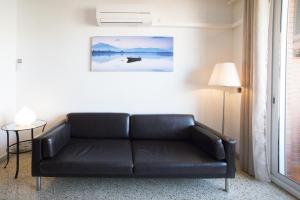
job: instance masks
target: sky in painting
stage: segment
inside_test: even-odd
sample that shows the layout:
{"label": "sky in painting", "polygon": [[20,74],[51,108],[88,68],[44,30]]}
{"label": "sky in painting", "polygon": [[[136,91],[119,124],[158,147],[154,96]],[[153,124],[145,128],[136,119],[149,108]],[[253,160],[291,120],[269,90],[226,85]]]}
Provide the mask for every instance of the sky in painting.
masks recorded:
{"label": "sky in painting", "polygon": [[171,37],[160,37],[130,36],[100,36],[98,37],[94,37],[92,41],[92,45],[94,45],[100,43],[104,43],[120,48],[128,49],[133,48],[154,48],[169,49],[173,48],[173,38]]}

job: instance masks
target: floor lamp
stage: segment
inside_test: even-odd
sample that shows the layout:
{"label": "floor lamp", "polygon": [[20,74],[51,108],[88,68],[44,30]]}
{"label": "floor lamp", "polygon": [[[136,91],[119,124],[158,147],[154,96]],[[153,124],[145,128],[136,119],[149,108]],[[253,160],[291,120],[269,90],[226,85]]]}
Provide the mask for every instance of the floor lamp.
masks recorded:
{"label": "floor lamp", "polygon": [[240,80],[237,69],[234,63],[228,63],[219,63],[215,65],[211,76],[208,85],[213,86],[222,87],[223,89],[223,106],[222,125],[222,135],[224,135],[225,117],[225,109],[226,97],[225,93],[227,87],[234,88],[240,88],[241,86]]}

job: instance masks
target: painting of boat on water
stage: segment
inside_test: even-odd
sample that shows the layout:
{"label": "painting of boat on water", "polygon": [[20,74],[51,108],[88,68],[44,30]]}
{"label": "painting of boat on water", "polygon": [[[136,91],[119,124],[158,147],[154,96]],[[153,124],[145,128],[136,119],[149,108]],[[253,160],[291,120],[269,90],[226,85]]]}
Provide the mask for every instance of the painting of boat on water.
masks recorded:
{"label": "painting of boat on water", "polygon": [[91,59],[91,70],[96,72],[99,71],[131,71],[142,72],[146,71],[159,72],[173,72],[173,37],[161,37],[139,36],[101,36],[92,38]]}

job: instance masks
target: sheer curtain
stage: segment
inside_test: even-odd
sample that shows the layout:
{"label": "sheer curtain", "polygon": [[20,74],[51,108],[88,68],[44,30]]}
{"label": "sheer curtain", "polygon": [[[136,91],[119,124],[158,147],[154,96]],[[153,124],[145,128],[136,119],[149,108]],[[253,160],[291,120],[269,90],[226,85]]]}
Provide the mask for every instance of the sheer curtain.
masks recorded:
{"label": "sheer curtain", "polygon": [[267,123],[267,104],[268,68],[269,54],[268,50],[269,42],[269,34],[271,6],[271,0],[245,0],[244,13],[244,41],[243,64],[242,76],[243,88],[241,116],[241,169],[263,181],[270,181],[269,168],[270,170],[269,161],[270,157],[268,147],[270,144],[268,140]]}

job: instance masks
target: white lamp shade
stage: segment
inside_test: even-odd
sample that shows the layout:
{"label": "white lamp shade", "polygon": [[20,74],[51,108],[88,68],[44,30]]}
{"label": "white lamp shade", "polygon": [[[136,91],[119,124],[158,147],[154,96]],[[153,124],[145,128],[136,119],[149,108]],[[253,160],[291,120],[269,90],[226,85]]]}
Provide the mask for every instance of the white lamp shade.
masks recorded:
{"label": "white lamp shade", "polygon": [[14,120],[17,125],[21,126],[25,126],[30,125],[34,122],[35,122],[37,118],[35,113],[33,111],[26,107],[24,107],[19,111],[17,112]]}
{"label": "white lamp shade", "polygon": [[240,79],[238,73],[238,72],[234,63],[228,63],[230,62],[226,63],[219,63],[215,65],[211,76],[208,84],[212,86],[216,86],[235,87],[239,87],[241,86]]}

